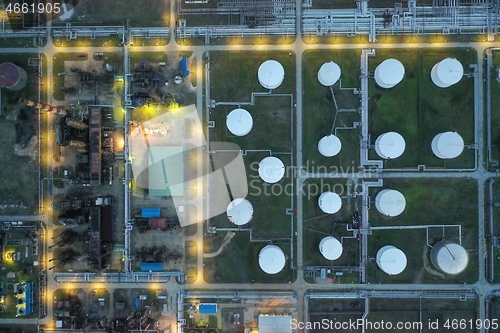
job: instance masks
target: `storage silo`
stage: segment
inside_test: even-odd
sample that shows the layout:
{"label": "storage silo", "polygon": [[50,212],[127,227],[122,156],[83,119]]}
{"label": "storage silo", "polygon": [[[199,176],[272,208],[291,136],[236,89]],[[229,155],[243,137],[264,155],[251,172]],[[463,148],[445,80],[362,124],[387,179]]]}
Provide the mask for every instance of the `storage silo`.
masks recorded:
{"label": "storage silo", "polygon": [[394,246],[390,245],[386,245],[377,252],[376,259],[377,264],[381,270],[390,275],[396,275],[401,273],[405,268],[407,264],[407,260],[406,256],[404,252]]}
{"label": "storage silo", "polygon": [[281,248],[275,245],[267,245],[260,251],[259,256],[259,266],[265,273],[270,274],[276,274],[280,272],[284,268],[286,261],[285,255]]}
{"label": "storage silo", "polygon": [[226,212],[228,219],[236,225],[243,225],[248,223],[252,220],[253,214],[253,207],[249,200],[242,198],[237,198],[228,204]]}
{"label": "storage silo", "polygon": [[376,67],[374,75],[375,80],[378,85],[383,88],[391,88],[401,82],[403,78],[405,73],[405,69],[403,65],[399,60],[395,59],[386,59],[380,64]]}
{"label": "storage silo", "polygon": [[261,64],[258,70],[258,78],[259,82],[264,88],[269,89],[275,89],[279,87],[282,83],[284,79],[284,69],[282,65],[278,61],[272,60],[268,60]]}
{"label": "storage silo", "polygon": [[340,152],[342,145],[340,139],[336,136],[332,134],[322,137],[318,143],[318,149],[321,154],[326,157],[332,157],[336,155]]}
{"label": "storage silo", "polygon": [[446,58],[434,65],[431,71],[431,78],[434,84],[439,87],[444,88],[448,87],[455,84],[459,82],[463,76],[463,72],[464,72],[462,64],[458,60],[454,58]]}
{"label": "storage silo", "polygon": [[438,157],[442,159],[450,159],[458,157],[462,152],[464,148],[464,142],[462,137],[458,133],[449,131],[450,132],[446,132],[440,133],[433,138],[431,145],[432,152]]}
{"label": "storage silo", "polygon": [[248,134],[252,130],[253,126],[253,119],[250,113],[244,109],[238,108],[233,110],[227,115],[226,120],[226,124],[228,129],[233,135],[238,136],[244,136]]}
{"label": "storage silo", "polygon": [[339,79],[341,75],[341,71],[339,66],[335,63],[331,61],[330,62],[324,63],[319,70],[318,73],[317,78],[318,76],[318,81],[324,86],[331,86],[335,84]]}
{"label": "storage silo", "polygon": [[342,254],[343,250],[343,247],[339,240],[331,236],[327,236],[321,240],[319,245],[319,249],[321,253],[325,258],[326,259],[331,260],[335,260],[339,258]]}
{"label": "storage silo", "polygon": [[376,140],[375,145],[375,149],[377,153],[381,158],[388,159],[393,159],[398,157],[402,155],[405,149],[405,141],[403,137],[399,133],[393,132],[388,132],[379,136]]}
{"label": "storage silo", "polygon": [[10,62],[6,62],[1,64],[0,65],[0,87],[10,90],[14,91],[18,91],[24,88],[26,84],[27,80],[27,75],[26,71],[22,68]]}
{"label": "storage silo", "polygon": [[378,193],[375,199],[375,205],[378,211],[383,215],[390,217],[394,217],[400,215],[404,210],[406,205],[406,201],[404,195],[400,192],[396,190],[390,189],[384,189]]}
{"label": "storage silo", "polygon": [[318,204],[320,208],[324,213],[329,214],[333,214],[339,211],[342,206],[342,201],[339,195],[333,192],[329,191],[328,191],[321,194],[318,200]]}
{"label": "storage silo", "polygon": [[258,171],[260,176],[262,180],[268,183],[275,183],[279,181],[284,177],[285,173],[285,168],[284,164],[280,159],[276,157],[271,156],[265,158],[260,161]]}
{"label": "storage silo", "polygon": [[465,270],[468,264],[468,254],[466,250],[459,244],[443,240],[434,245],[431,251],[431,256],[430,254],[431,261],[436,268],[445,273],[451,275],[455,275],[460,273]]}

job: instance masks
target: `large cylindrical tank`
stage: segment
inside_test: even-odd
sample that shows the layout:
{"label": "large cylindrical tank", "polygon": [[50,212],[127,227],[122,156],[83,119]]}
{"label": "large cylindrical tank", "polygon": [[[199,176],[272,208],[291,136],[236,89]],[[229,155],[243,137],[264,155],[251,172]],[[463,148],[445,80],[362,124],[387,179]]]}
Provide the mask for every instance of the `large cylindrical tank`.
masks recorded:
{"label": "large cylindrical tank", "polygon": [[27,80],[27,75],[26,71],[22,68],[14,64],[9,62],[4,63],[0,64],[0,87],[15,91],[19,91],[25,87]]}
{"label": "large cylindrical tank", "polygon": [[459,274],[465,270],[468,264],[468,254],[464,247],[459,244],[442,240],[433,246],[430,256],[431,261],[435,267],[445,273],[450,275],[454,275]]}

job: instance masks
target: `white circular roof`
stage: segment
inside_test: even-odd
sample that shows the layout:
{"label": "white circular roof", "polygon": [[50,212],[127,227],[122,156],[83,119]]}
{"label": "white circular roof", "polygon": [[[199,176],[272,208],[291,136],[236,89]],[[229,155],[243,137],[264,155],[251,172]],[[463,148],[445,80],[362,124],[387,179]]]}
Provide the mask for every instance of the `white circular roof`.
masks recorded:
{"label": "white circular roof", "polygon": [[318,72],[318,80],[322,85],[327,86],[331,86],[335,84],[338,80],[339,79],[341,74],[341,70],[339,66],[335,63],[331,61],[322,65]]}
{"label": "white circular roof", "polygon": [[281,85],[284,79],[284,69],[282,65],[278,61],[272,60],[268,60],[261,64],[258,70],[258,78],[259,82],[264,88],[269,89],[275,89]]}
{"label": "white circular roof", "polygon": [[318,143],[318,149],[321,154],[326,157],[331,157],[336,155],[340,152],[342,145],[340,139],[336,136],[332,134],[322,137]]}
{"label": "white circular roof", "polygon": [[284,268],[286,260],[285,256],[282,250],[278,246],[272,245],[267,245],[260,251],[259,256],[259,265],[262,270],[268,274],[275,274],[280,272]]}
{"label": "white circular roof", "polygon": [[464,148],[464,142],[462,137],[457,133],[452,131],[441,133],[435,136],[432,141],[431,146],[433,153],[438,157],[444,159],[449,159],[458,157],[462,152]]}
{"label": "white circular roof", "polygon": [[462,272],[467,266],[468,262],[468,255],[466,250],[459,244],[453,243],[440,242],[434,247],[437,247],[433,262],[436,266],[444,272],[448,274],[458,274]]}
{"label": "white circular roof", "polygon": [[442,88],[448,87],[455,84],[459,82],[463,76],[463,72],[464,72],[462,64],[458,60],[454,58],[447,58],[434,65],[431,71],[431,78],[434,84]]}
{"label": "white circular roof", "polygon": [[338,259],[341,255],[343,251],[343,248],[341,243],[336,238],[329,236],[322,239],[319,245],[319,249],[321,253],[326,259],[330,260],[334,260]]}
{"label": "white circular roof", "polygon": [[391,245],[388,245],[383,247],[377,252],[376,261],[380,269],[386,273],[390,275],[396,275],[401,273],[405,268],[407,264],[407,260],[406,256],[403,251]]}
{"label": "white circular roof", "polygon": [[405,71],[403,64],[399,60],[393,59],[387,59],[377,66],[374,77],[377,84],[383,88],[391,88],[397,84],[402,81]]}
{"label": "white circular roof", "polygon": [[406,204],[405,198],[402,193],[396,190],[388,189],[384,189],[378,193],[375,200],[375,204],[378,211],[382,214],[390,217],[394,217],[400,215],[404,211]]}
{"label": "white circular roof", "polygon": [[259,166],[258,172],[262,180],[268,183],[275,183],[281,180],[285,173],[285,167],[283,162],[279,158],[275,157],[266,157],[260,161]]}
{"label": "white circular roof", "polygon": [[233,135],[240,136],[244,136],[248,134],[252,130],[253,126],[253,119],[250,113],[244,109],[238,108],[233,110],[227,115],[226,120],[226,124],[228,129]]}
{"label": "white circular roof", "polygon": [[329,214],[333,214],[339,211],[342,205],[342,201],[339,195],[333,192],[328,191],[321,194],[318,200],[318,203],[321,210],[325,213]]}
{"label": "white circular roof", "polygon": [[379,156],[385,159],[393,159],[398,157],[402,155],[405,149],[405,141],[403,137],[399,133],[393,132],[389,132],[383,134],[378,137],[375,143],[375,150]]}
{"label": "white circular roof", "polygon": [[233,223],[237,225],[243,225],[251,221],[253,214],[253,207],[251,203],[247,199],[243,198],[235,198],[227,207],[226,212],[229,220]]}

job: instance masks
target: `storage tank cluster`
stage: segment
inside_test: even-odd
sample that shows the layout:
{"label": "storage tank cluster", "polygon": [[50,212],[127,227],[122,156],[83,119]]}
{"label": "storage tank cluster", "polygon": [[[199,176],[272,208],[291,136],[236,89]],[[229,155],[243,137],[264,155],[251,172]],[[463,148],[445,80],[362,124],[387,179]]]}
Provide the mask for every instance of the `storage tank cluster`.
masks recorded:
{"label": "storage tank cluster", "polygon": [[[278,88],[284,80],[284,68],[277,60],[267,60],[260,65],[258,69],[258,81],[264,88],[272,90]],[[226,126],[230,133],[236,136],[245,136],[249,134],[253,128],[253,117],[248,111],[242,108],[236,108],[229,113],[226,118]]]}
{"label": "storage tank cluster", "polygon": [[[337,83],[340,78],[341,74],[341,68],[335,63],[330,61],[323,64],[318,71],[317,77],[320,84],[327,87],[330,87],[336,83]],[[342,145],[340,140],[336,135],[330,134],[321,138],[318,144],[318,149],[321,155],[327,157],[331,157],[335,156],[341,151]]]}
{"label": "storage tank cluster", "polygon": [[22,68],[10,62],[6,62],[1,64],[0,65],[0,87],[5,88],[9,90],[16,91],[22,90],[26,86],[27,80],[27,75],[26,71]]}

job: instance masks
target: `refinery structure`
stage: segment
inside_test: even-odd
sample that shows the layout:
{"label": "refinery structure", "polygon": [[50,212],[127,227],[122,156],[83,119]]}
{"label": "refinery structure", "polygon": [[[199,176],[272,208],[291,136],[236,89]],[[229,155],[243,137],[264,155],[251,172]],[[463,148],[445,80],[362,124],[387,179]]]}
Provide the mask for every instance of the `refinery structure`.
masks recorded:
{"label": "refinery structure", "polygon": [[[167,5],[156,0],[157,10],[138,8],[119,18],[99,10],[93,0],[63,3],[61,15],[16,13],[11,4],[0,4],[0,129],[4,164],[0,188],[0,332],[144,332],[149,333],[240,332],[332,332],[351,320],[392,323],[388,331],[401,331],[411,321],[413,332],[430,330],[430,321],[438,320],[442,330],[454,330],[453,321],[462,318],[469,332],[496,332],[499,328],[496,316],[500,311],[500,190],[497,181],[500,155],[499,132],[500,57],[499,38],[500,2],[492,0],[367,1],[263,0],[170,0]],[[359,324],[353,331],[370,332],[372,328]],[[326,318],[333,326],[319,325]]]}

